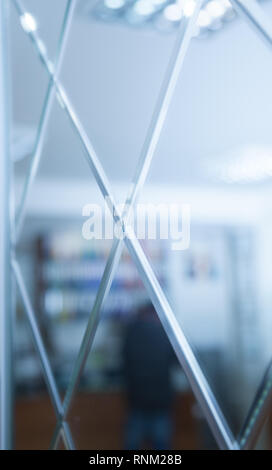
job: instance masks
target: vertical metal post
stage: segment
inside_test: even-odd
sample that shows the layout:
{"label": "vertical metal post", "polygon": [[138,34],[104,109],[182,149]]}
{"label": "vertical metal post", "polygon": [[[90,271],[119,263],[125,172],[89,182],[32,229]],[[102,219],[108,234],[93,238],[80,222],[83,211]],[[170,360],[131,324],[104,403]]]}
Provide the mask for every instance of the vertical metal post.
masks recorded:
{"label": "vertical metal post", "polygon": [[10,230],[10,177],[11,161],[9,153],[9,113],[8,100],[9,96],[8,83],[7,50],[7,0],[0,0],[0,426],[0,449],[11,449],[12,445],[13,430],[12,379],[12,330],[11,265],[10,261],[11,253]]}

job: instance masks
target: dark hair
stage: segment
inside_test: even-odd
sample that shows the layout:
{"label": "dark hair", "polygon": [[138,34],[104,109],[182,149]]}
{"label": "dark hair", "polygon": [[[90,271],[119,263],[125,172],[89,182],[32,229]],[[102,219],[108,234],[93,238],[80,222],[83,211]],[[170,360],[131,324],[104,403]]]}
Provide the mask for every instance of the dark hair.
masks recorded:
{"label": "dark hair", "polygon": [[138,311],[138,315],[141,316],[154,316],[155,318],[156,314],[157,316],[156,311],[153,305],[150,301],[148,301],[140,307],[139,307]]}

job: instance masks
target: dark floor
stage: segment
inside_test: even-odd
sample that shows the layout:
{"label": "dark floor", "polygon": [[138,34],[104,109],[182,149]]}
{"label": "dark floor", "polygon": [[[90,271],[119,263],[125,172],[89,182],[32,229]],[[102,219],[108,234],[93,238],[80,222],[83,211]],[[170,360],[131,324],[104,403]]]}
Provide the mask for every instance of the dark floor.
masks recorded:
{"label": "dark floor", "polygon": [[[70,415],[68,419],[76,445],[78,449],[123,449],[123,432],[125,417],[125,400],[123,394],[117,393],[102,393],[80,394],[74,401]],[[15,444],[17,449],[48,449],[56,421],[49,398],[43,395],[33,398],[21,398],[16,401],[16,429]],[[194,397],[189,393],[177,395],[173,415],[175,432],[173,438],[173,449],[198,449],[202,447],[199,433],[201,428],[193,416]]]}

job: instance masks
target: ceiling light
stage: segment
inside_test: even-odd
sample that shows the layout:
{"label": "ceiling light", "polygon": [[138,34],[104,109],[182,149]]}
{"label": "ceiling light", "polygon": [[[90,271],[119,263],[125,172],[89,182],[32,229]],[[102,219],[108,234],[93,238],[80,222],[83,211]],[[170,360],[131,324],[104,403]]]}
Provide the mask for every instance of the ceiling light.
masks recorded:
{"label": "ceiling light", "polygon": [[226,13],[226,8],[223,3],[222,1],[215,0],[211,0],[213,1],[208,2],[205,8],[205,9],[208,13],[210,15],[215,18],[219,18],[224,15],[225,11]]}
{"label": "ceiling light", "polygon": [[165,8],[164,13],[165,17],[170,21],[180,21],[183,15],[182,9],[179,5],[175,4],[171,4]]}
{"label": "ceiling light", "polygon": [[135,3],[134,8],[135,13],[142,16],[147,16],[151,14],[155,11],[155,8],[151,1],[147,0],[139,0],[139,1]]}
{"label": "ceiling light", "polygon": [[197,21],[197,25],[200,27],[204,28],[209,26],[211,23],[211,18],[209,14],[205,10],[201,10],[199,13]]}
{"label": "ceiling light", "polygon": [[214,176],[218,177],[223,181],[229,183],[251,183],[264,181],[271,178],[272,174],[272,152],[270,148],[251,146],[253,147],[247,147],[239,148],[222,156],[221,162],[217,162],[212,164],[213,168],[212,173],[213,171]]}
{"label": "ceiling light", "polygon": [[151,0],[153,5],[158,6],[160,6],[168,2],[168,0]]}
{"label": "ceiling light", "polygon": [[125,3],[125,0],[105,0],[105,6],[111,9],[119,9],[123,7]]}
{"label": "ceiling light", "polygon": [[[106,0],[94,2],[96,6],[91,6],[92,2],[81,0],[85,8],[81,7],[82,15],[92,14],[97,19],[108,22],[117,22],[137,27],[143,26],[166,32],[175,32],[180,22],[186,23],[186,19],[192,16],[196,9],[197,0]],[[204,37],[221,28],[235,17],[235,11],[232,6],[230,0],[203,0],[203,4],[198,16],[193,36]],[[30,30],[36,29],[36,25],[35,21],[31,15],[23,19],[25,29]],[[87,10],[86,4],[90,5]]]}
{"label": "ceiling light", "polygon": [[224,6],[226,10],[231,9],[232,7],[232,5],[230,1],[228,0],[221,0],[221,2]]}
{"label": "ceiling light", "polygon": [[20,17],[20,21],[23,28],[27,33],[33,32],[37,30],[37,24],[35,19],[30,13],[26,12]]}
{"label": "ceiling light", "polygon": [[183,3],[183,13],[185,17],[189,17],[193,15],[196,5],[196,4],[195,0],[185,0]]}

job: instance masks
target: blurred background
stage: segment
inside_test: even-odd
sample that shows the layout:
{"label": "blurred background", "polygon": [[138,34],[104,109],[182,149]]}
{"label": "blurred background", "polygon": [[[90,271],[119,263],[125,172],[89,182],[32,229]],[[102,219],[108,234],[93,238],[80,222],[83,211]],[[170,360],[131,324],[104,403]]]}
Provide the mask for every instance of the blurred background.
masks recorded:
{"label": "blurred background", "polygon": [[[191,204],[191,241],[188,250],[173,251],[169,240],[141,240],[141,244],[192,347],[234,434],[238,434],[272,354],[271,336],[272,282],[272,190],[272,123],[271,52],[245,21],[235,14],[227,0],[212,0],[204,3],[148,177],[140,196],[140,202]],[[177,26],[195,9],[193,0],[170,1],[166,0],[79,0],[71,28],[60,78],[96,150],[113,188],[117,201],[124,202],[127,195],[177,33]],[[29,197],[26,218],[18,246],[18,257],[60,392],[64,395],[112,244],[111,240],[84,240],[81,233],[83,223],[82,208],[86,203],[103,204],[102,196],[85,160],[82,146],[57,98],[52,110],[38,173]],[[124,346],[128,331],[148,297],[137,270],[128,252],[124,250],[103,310],[95,341],[83,372],[68,418],[77,449],[121,449],[125,447],[129,411]],[[17,208],[30,161],[49,78],[22,27],[37,31],[49,58],[54,61],[66,2],[62,0],[25,0],[24,4],[29,16],[20,19],[14,9],[10,9],[9,32],[11,62],[14,181]],[[56,421],[33,344],[19,293],[16,297],[15,360],[15,449],[45,449],[49,447]],[[171,418],[171,449],[215,449],[216,445],[180,366],[174,360],[169,367],[173,397],[169,411]],[[272,448],[272,424],[270,416],[256,446],[267,449]],[[268,0],[260,2],[268,17],[272,17],[272,3]],[[151,444],[144,436],[141,448],[150,448]]]}

